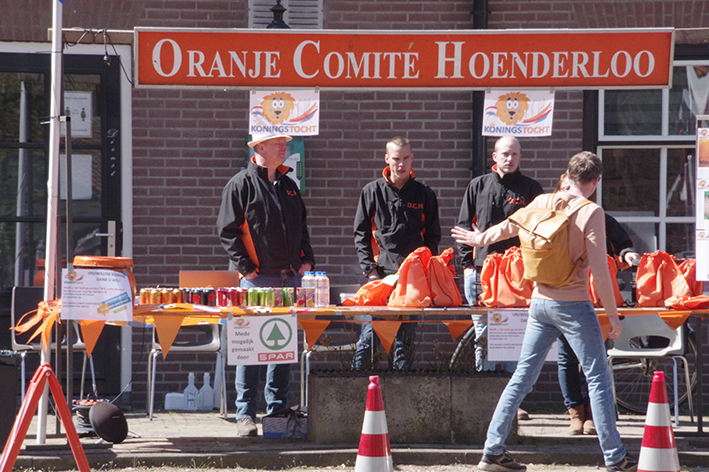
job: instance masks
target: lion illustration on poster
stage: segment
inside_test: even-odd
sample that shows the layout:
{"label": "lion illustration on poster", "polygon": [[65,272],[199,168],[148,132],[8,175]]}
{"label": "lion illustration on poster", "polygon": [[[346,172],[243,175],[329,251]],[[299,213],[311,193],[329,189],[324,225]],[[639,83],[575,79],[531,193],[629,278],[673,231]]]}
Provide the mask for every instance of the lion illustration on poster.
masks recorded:
{"label": "lion illustration on poster", "polygon": [[290,114],[294,107],[294,103],[295,99],[288,93],[280,92],[266,95],[262,101],[263,115],[267,120],[274,124],[281,124],[289,118]]}
{"label": "lion illustration on poster", "polygon": [[524,93],[508,93],[499,97],[496,103],[496,114],[502,122],[508,125],[513,125],[521,121],[525,113],[528,109],[529,103],[529,99]]}

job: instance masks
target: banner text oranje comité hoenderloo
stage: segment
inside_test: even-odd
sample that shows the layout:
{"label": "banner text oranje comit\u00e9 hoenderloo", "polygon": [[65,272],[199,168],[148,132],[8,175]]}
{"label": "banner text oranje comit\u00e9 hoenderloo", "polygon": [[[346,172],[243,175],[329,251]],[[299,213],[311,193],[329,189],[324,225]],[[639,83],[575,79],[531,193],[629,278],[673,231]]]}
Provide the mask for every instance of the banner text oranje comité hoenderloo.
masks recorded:
{"label": "banner text oranje comit\u00e9 hoenderloo", "polygon": [[321,88],[421,89],[426,88],[475,89],[498,88],[562,88],[585,89],[610,88],[653,88],[671,86],[674,29],[536,30],[435,31],[256,30],[135,28],[136,82],[137,86],[178,86],[260,88]]}

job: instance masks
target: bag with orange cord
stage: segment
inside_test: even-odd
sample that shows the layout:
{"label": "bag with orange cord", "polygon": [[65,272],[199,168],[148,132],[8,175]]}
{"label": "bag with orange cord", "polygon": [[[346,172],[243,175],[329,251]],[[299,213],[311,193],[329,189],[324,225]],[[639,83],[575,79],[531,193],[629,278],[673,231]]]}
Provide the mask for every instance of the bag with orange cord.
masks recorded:
{"label": "bag with orange cord", "polygon": [[393,290],[396,282],[396,276],[392,275],[381,279],[370,281],[363,285],[356,293],[354,297],[350,297],[344,300],[342,306],[348,306],[358,305],[365,306],[385,306],[389,297]]}
{"label": "bag with orange cord", "polygon": [[663,251],[654,251],[656,252],[643,254],[638,265],[636,280],[637,305],[641,307],[660,307],[665,306],[665,300],[675,297],[689,297],[693,296],[692,289],[673,256]]}
{"label": "bag with orange cord", "polygon": [[429,262],[432,256],[430,249],[426,247],[419,247],[407,256],[397,271],[398,278],[397,283],[387,305],[394,307],[432,307],[433,301],[428,278],[428,270]]}
{"label": "bag with orange cord", "polygon": [[429,281],[432,300],[435,306],[444,307],[459,307],[462,303],[462,298],[459,289],[455,280],[455,275],[456,271],[454,266],[451,262],[454,256],[454,248],[448,248],[439,255],[431,257],[429,261],[428,272]]}
{"label": "bag with orange cord", "polygon": [[[619,288],[617,276],[618,268],[615,259],[611,256],[607,254],[607,262],[613,289],[616,305],[617,307],[621,307],[625,303]],[[589,268],[589,294],[594,307],[598,308],[602,307],[598,293],[594,283],[593,276]]]}
{"label": "bag with orange cord", "polygon": [[480,275],[482,290],[480,302],[485,306],[502,308],[509,307],[526,307],[530,305],[533,288],[533,282],[524,279],[524,264],[522,258],[522,250],[518,247],[511,247],[502,254],[489,254],[484,262]]}

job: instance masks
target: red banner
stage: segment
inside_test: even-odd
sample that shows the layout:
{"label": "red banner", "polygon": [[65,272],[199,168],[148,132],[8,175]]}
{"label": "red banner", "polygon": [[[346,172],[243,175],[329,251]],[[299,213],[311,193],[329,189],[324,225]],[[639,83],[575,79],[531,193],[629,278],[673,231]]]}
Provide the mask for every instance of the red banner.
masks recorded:
{"label": "red banner", "polygon": [[593,89],[606,88],[651,88],[671,86],[674,29],[536,30],[433,31],[266,30],[179,29],[135,28],[135,49],[137,86],[178,86],[258,88],[316,88],[422,89],[551,88]]}

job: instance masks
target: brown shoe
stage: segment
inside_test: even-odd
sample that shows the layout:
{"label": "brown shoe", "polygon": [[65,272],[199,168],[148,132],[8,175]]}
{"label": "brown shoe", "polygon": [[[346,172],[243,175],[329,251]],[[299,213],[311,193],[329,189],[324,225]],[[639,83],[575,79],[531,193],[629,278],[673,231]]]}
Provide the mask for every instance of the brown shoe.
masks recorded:
{"label": "brown shoe", "polygon": [[577,407],[573,407],[568,409],[571,421],[568,431],[568,435],[582,435],[584,431],[585,410],[583,405]]}
{"label": "brown shoe", "polygon": [[585,416],[583,426],[583,433],[587,435],[596,435],[597,433],[595,426],[593,422],[592,414],[590,404],[584,405],[584,410]]}

